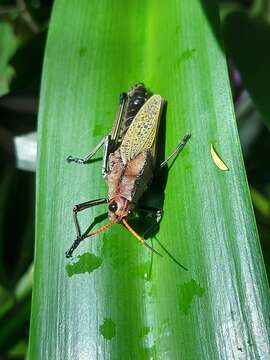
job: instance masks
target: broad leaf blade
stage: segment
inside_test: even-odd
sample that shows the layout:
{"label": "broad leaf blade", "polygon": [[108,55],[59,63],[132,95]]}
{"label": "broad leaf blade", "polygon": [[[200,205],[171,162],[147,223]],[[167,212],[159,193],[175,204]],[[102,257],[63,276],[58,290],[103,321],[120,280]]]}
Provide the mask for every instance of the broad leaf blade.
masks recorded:
{"label": "broad leaf blade", "polygon": [[[206,13],[217,29],[216,7],[206,1],[203,8],[199,1],[140,2],[108,1],[103,3],[82,1],[76,5],[56,0],[51,22],[45,59],[39,122],[39,166],[37,184],[37,232],[35,270],[30,345],[30,359],[56,358],[75,359],[150,359],[245,358],[258,359],[269,353],[269,293],[242,158],[234,117],[224,54],[209,24]],[[72,262],[65,260],[64,253],[76,236],[72,218],[72,206],[77,203],[104,196],[107,191],[100,174],[101,163],[95,162],[85,167],[64,163],[68,154],[81,155],[88,153],[110,129],[117,106],[119,93],[141,80],[154,92],[167,98],[166,131],[166,154],[170,153],[184,134],[191,131],[192,139],[170,170],[165,192],[164,215],[157,237],[168,250],[188,268],[188,273],[181,269],[167,256],[159,258],[137,244],[136,240],[123,228],[116,225],[106,232],[81,244],[75,253],[78,257]],[[107,210],[101,206],[79,216],[85,230],[94,218]],[[218,169],[211,158],[210,149],[211,143],[229,168],[226,173]]]}

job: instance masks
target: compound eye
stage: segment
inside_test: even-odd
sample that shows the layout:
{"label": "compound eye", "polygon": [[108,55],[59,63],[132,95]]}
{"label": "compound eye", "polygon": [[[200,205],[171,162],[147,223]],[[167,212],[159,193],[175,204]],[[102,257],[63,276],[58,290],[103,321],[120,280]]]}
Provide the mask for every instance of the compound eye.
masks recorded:
{"label": "compound eye", "polygon": [[114,200],[113,202],[109,204],[109,210],[112,212],[116,212],[118,207],[116,202]]}

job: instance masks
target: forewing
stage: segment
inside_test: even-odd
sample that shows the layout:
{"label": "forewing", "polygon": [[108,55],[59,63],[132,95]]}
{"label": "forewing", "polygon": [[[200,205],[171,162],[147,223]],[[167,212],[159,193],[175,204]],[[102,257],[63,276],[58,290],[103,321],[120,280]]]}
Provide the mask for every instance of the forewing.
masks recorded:
{"label": "forewing", "polygon": [[157,134],[162,108],[164,102],[163,98],[159,95],[153,95],[142,107],[137,114],[128,129],[124,137],[120,147],[121,156],[124,163],[134,158],[144,150],[151,149],[154,145],[155,139]]}

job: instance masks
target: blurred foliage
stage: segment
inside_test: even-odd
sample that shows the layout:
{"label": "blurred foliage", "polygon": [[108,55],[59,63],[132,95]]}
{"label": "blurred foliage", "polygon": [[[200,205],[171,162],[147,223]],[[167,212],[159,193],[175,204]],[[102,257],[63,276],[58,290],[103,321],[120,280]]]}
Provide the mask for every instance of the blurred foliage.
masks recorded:
{"label": "blurred foliage", "polygon": [[[33,258],[34,222],[34,174],[16,170],[13,139],[15,135],[26,133],[36,129],[37,107],[43,57],[48,23],[53,0],[1,0],[0,5],[0,95],[0,162],[1,166],[0,179],[0,322],[0,359],[24,358],[26,354],[30,305],[31,279],[29,267]],[[270,61],[270,0],[220,0],[220,5],[225,46],[229,60],[232,86],[240,136],[260,236],[268,277],[270,276],[270,174],[268,163],[268,157],[270,149],[270,103],[268,99],[270,83],[269,65]],[[18,290],[25,280],[26,286],[23,295],[18,297]],[[246,90],[251,97],[245,96]]]}
{"label": "blurred foliage", "polygon": [[13,31],[12,26],[8,23],[2,22],[0,25],[0,40],[1,38],[0,47],[0,55],[1,53],[0,60],[0,96],[5,95],[9,90],[9,85],[14,74],[14,70],[9,63],[10,60],[16,49],[18,45],[18,41]]}
{"label": "blurred foliage", "polygon": [[270,272],[270,218],[268,210],[270,199],[270,173],[269,169],[270,137],[270,104],[269,100],[270,86],[270,75],[269,71],[270,55],[269,45],[270,41],[270,0],[228,1],[220,1],[223,30],[223,36],[227,55],[232,65],[231,70],[232,89],[234,96],[239,131],[249,183],[251,187],[251,193],[267,272],[269,280]]}
{"label": "blurred foliage", "polygon": [[225,42],[228,55],[232,59],[240,74],[245,87],[251,96],[256,106],[261,113],[263,119],[268,127],[270,127],[270,104],[269,100],[270,86],[270,74],[269,70],[270,58],[269,42],[270,36],[270,23],[261,17],[251,17],[248,13],[236,11],[230,14],[224,19],[223,28]]}

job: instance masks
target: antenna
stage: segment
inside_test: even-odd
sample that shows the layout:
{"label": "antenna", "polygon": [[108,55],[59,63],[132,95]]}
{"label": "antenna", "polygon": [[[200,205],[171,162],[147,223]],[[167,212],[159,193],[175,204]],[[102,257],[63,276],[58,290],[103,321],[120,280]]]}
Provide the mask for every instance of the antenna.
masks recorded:
{"label": "antenna", "polygon": [[137,234],[133,228],[129,225],[125,219],[122,220],[122,221],[126,228],[131,232],[133,236],[137,238],[139,241],[153,252],[162,257],[162,255],[148,244],[146,243],[144,239]]}

